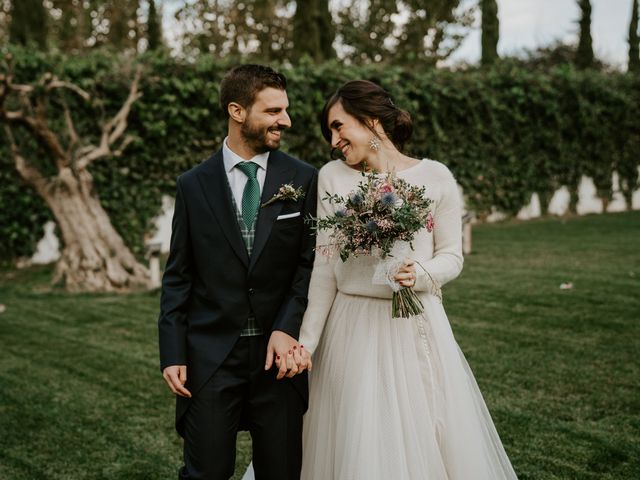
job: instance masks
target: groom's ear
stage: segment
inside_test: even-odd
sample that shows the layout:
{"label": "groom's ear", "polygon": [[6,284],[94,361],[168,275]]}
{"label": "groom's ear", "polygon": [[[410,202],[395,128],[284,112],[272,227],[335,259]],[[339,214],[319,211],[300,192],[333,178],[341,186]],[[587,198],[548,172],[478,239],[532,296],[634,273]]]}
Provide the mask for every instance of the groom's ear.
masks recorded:
{"label": "groom's ear", "polygon": [[244,107],[239,104],[235,102],[230,102],[227,107],[229,116],[231,119],[239,123],[244,123],[246,116],[247,111]]}

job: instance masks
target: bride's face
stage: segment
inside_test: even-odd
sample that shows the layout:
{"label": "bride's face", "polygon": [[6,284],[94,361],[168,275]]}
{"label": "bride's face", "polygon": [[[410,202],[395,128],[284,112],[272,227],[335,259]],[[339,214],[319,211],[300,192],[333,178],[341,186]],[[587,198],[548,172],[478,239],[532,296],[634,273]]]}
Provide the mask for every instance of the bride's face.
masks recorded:
{"label": "bride's face", "polygon": [[351,166],[355,166],[366,160],[367,156],[370,152],[369,144],[373,135],[371,131],[357,119],[345,111],[340,101],[330,108],[327,118],[328,123],[331,133],[331,144],[332,148],[340,148],[347,164]]}

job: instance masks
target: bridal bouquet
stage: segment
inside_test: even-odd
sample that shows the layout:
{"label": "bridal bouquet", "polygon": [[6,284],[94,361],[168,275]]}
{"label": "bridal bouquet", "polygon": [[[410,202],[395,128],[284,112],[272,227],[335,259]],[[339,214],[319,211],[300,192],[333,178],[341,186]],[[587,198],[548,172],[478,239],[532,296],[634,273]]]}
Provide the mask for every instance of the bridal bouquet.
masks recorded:
{"label": "bridal bouquet", "polygon": [[378,256],[381,260],[374,274],[373,284],[388,284],[394,291],[392,301],[392,318],[405,318],[422,313],[424,308],[418,296],[410,287],[402,287],[393,278],[398,272],[409,249],[413,249],[411,243],[418,231],[426,227],[430,232],[433,228],[433,219],[431,211],[432,200],[426,197],[426,188],[412,185],[391,172],[383,175],[374,173],[363,173],[363,179],[352,192],[345,196],[327,195],[324,199],[338,207],[335,214],[316,220],[317,230],[329,230],[330,245],[324,246],[325,250],[338,249],[342,262],[346,261],[350,256],[371,255]]}

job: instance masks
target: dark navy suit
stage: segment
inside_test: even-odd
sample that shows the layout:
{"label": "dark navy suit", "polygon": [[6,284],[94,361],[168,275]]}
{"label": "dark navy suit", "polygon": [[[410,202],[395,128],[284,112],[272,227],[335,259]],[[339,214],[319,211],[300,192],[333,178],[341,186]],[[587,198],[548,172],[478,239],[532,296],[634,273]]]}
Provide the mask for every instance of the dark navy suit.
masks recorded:
{"label": "dark navy suit", "polygon": [[[193,394],[191,399],[177,397],[176,428],[185,439],[185,466],[181,470],[181,478],[228,479],[232,472],[235,456],[235,436],[238,429],[249,429],[253,439],[253,459],[257,479],[298,479],[300,470],[302,415],[307,408],[308,390],[306,373],[290,379],[276,380],[276,367],[265,373],[266,344],[272,331],[280,330],[297,339],[307,302],[307,293],[313,261],[314,236],[307,218],[315,215],[317,192],[317,170],[309,165],[279,151],[270,152],[262,195],[263,204],[285,184],[301,187],[305,193],[302,199],[277,201],[259,209],[252,254],[248,255],[238,224],[223,163],[222,150],[178,178],[170,252],[162,282],[161,312],[158,320],[161,368],[173,365],[187,365],[187,388]],[[250,315],[254,316],[265,335],[256,337],[239,337]],[[277,217],[297,212],[301,215],[278,220]]]}

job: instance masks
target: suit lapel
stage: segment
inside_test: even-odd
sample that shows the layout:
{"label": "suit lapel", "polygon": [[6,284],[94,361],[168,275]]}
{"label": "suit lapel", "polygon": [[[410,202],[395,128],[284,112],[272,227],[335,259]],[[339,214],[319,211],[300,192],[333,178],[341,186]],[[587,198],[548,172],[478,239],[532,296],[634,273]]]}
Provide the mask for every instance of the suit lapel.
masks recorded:
{"label": "suit lapel", "polygon": [[[261,204],[265,203],[276,194],[281,186],[292,181],[295,174],[295,170],[287,166],[285,161],[279,151],[270,152],[267,169],[266,176],[261,198]],[[271,232],[273,225],[283,206],[283,202],[277,201],[265,207],[260,208],[257,220],[254,243],[250,262],[249,271],[253,268],[262,251]]]}
{"label": "suit lapel", "polygon": [[249,259],[245,245],[239,227],[231,198],[231,192],[224,167],[222,150],[221,149],[205,162],[201,171],[197,177],[207,202],[219,223],[220,227],[234,251],[247,268],[249,264]]}

